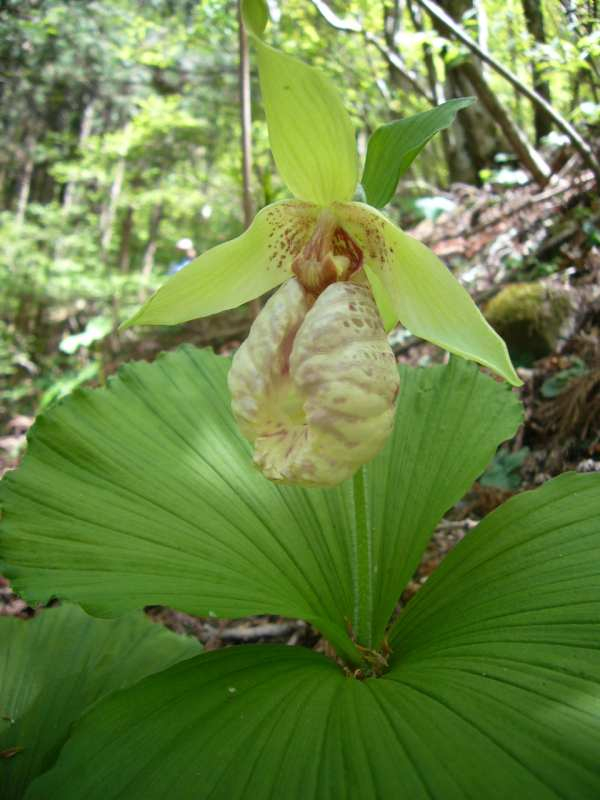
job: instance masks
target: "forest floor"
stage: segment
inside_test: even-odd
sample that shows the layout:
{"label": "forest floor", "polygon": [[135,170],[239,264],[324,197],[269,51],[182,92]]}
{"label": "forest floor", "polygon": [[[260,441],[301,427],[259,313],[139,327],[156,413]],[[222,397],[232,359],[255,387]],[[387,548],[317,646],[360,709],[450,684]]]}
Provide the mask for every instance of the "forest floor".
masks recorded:
{"label": "forest floor", "polygon": [[[515,188],[455,186],[447,195],[457,205],[434,222],[424,221],[411,231],[449,264],[482,308],[504,287],[515,283],[538,283],[568,293],[571,311],[552,347],[537,358],[516,365],[524,384],[520,392],[524,407],[524,421],[514,438],[502,447],[488,471],[439,524],[415,575],[399,600],[399,608],[410,599],[447,554],[486,515],[513,494],[540,485],[549,478],[566,471],[600,471],[600,201],[591,176],[579,169],[575,159],[567,160],[551,186],[542,191],[533,185]],[[327,644],[307,623],[272,616],[233,620],[198,618],[161,607],[148,608],[150,616],[177,631],[198,637],[207,650],[241,643],[282,642],[327,650]],[[153,359],[161,349],[172,349],[185,341],[201,346],[213,346],[218,353],[231,353],[243,339],[252,320],[248,308],[187,324],[157,337],[127,338],[125,343],[112,343],[105,369],[110,374],[129,358]],[[14,413],[0,431],[0,473],[17,465],[32,417]],[[394,348],[399,362],[425,366],[444,359],[444,352],[400,330],[393,335]],[[35,612],[12,593],[7,582],[0,578],[0,614],[30,616]]]}

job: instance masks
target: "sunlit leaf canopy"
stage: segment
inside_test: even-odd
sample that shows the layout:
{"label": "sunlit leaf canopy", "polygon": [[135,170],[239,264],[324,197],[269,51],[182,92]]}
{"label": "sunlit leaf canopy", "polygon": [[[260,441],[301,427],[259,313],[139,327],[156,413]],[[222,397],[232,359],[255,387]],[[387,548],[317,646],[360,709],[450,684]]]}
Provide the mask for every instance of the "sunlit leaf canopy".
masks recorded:
{"label": "sunlit leaf canopy", "polygon": [[432,800],[527,797],[538,800],[596,798],[600,792],[597,743],[600,732],[600,659],[597,646],[598,582],[600,575],[600,475],[568,475],[509,501],[461,542],[408,605],[391,640],[390,668],[382,677],[359,680],[344,674],[334,662],[300,647],[250,646],[210,653],[174,667],[100,703],[77,727],[53,770],[33,783],[27,800],[59,796],[65,800],[128,798],[150,800],[171,795],[187,800],[203,797],[235,799],[274,797],[371,800],[399,796]]}
{"label": "sunlit leaf canopy", "polygon": [[[113,615],[149,604],[167,605],[193,614],[237,617],[260,612],[310,620],[349,661],[360,661],[350,635],[356,610],[354,501],[351,480],[330,491],[276,486],[251,467],[250,448],[238,432],[229,407],[226,382],[229,360],[187,347],[152,364],[137,363],[123,368],[104,390],[79,391],[38,419],[30,436],[29,450],[19,471],[7,475],[0,486],[4,514],[1,531],[2,570],[28,601],[39,602],[55,595],[82,604],[90,613]],[[475,366],[457,358],[448,365],[425,370],[402,367],[395,430],[380,455],[364,469],[373,542],[372,642],[380,643],[400,592],[415,568],[438,520],[465,492],[490,461],[499,443],[513,434],[520,421],[520,406],[508,387],[481,374]],[[398,486],[411,488],[399,495]]]}
{"label": "sunlit leaf canopy", "polygon": [[[279,284],[292,274],[292,266],[312,237],[321,207],[330,206],[342,230],[349,229],[364,254],[367,278],[375,274],[374,291],[386,324],[390,327],[399,320],[416,334],[458,355],[486,364],[516,386],[521,383],[510,361],[506,346],[492,328],[488,325],[468,295],[439,260],[426,247],[415,242],[369,206],[358,207],[350,203],[358,178],[356,148],[351,120],[333,86],[317,70],[267,45],[261,38],[267,17],[263,0],[246,0],[242,13],[258,54],[259,77],[273,154],[282,178],[301,202],[281,203],[263,210],[247,232],[231,242],[203,254],[171,278],[127,324],[173,324],[233,307]],[[386,169],[384,147],[389,146],[394,182],[434,132],[448,125],[458,109],[470,103],[470,98],[440,108],[413,124],[394,128],[391,137],[384,129],[370,152],[368,179],[369,193],[373,193]]]}
{"label": "sunlit leaf canopy", "polygon": [[76,606],[63,606],[42,612],[33,621],[0,616],[0,796],[5,800],[20,800],[33,779],[51,767],[67,737],[72,723],[97,700],[112,691],[132,685],[143,678],[199,653],[200,645],[195,639],[178,636],[145,618],[141,611],[126,615],[116,620],[102,620],[89,617]]}

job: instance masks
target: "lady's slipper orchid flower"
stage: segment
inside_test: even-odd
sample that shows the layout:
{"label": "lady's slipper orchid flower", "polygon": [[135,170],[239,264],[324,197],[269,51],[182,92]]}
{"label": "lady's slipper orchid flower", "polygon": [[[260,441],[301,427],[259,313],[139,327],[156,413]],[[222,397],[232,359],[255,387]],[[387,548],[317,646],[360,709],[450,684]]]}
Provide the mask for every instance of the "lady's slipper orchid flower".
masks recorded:
{"label": "lady's slipper orchid flower", "polygon": [[229,375],[233,411],[242,432],[254,445],[254,461],[269,479],[307,486],[335,485],[352,476],[361,465],[371,460],[383,446],[393,428],[395,402],[399,388],[399,374],[380,317],[369,288],[349,281],[335,281],[315,296],[304,288],[299,280],[291,278],[271,297],[253,325],[248,337],[236,353]]}
{"label": "lady's slipper orchid flower", "polygon": [[394,401],[398,390],[396,366],[383,332],[400,320],[412,333],[458,355],[489,367],[515,385],[520,384],[503,342],[479,312],[467,292],[427,247],[402,231],[375,208],[352,200],[358,181],[358,165],[353,126],[335,90],[317,70],[265,44],[260,38],[266,19],[260,2],[245,4],[245,23],[257,47],[260,80],[272,151],[281,176],[296,199],[277,202],[259,212],[247,232],[204,253],[167,281],[127,324],[176,324],[236,307],[286,282],[258,316],[248,339],[235,357],[230,376],[234,412],[245,435],[256,444],[255,461],[271,479],[310,485],[330,485],[346,478],[377,453],[391,429]]}

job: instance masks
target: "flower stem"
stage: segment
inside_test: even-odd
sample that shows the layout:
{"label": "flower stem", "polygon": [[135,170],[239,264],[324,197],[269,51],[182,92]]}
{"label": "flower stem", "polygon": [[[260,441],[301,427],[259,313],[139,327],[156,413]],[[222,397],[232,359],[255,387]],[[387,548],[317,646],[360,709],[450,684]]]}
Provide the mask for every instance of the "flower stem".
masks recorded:
{"label": "flower stem", "polygon": [[353,484],[355,519],[353,547],[354,609],[353,629],[356,641],[360,645],[368,649],[372,649],[372,619],[373,607],[372,534],[368,514],[364,468],[361,467],[354,475]]}

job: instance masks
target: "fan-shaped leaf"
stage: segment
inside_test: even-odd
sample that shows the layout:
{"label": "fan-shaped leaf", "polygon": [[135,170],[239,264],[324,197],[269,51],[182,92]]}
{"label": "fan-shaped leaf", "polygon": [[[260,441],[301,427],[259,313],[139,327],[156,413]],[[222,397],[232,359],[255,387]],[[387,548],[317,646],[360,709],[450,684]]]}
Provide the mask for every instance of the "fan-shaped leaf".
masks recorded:
{"label": "fan-shaped leaf", "polygon": [[5,800],[21,798],[32,779],[50,767],[67,737],[70,726],[91,704],[114,690],[130,686],[146,676],[198,654],[200,646],[196,640],[180,637],[151,622],[140,613],[128,615],[118,620],[101,620],[90,618],[75,606],[64,606],[45,611],[31,621],[8,617],[0,618],[0,796]]}
{"label": "fan-shaped leaf", "polygon": [[[238,433],[230,412],[225,378],[229,362],[210,353],[186,349],[149,364],[135,364],[123,370],[107,389],[78,393],[37,420],[23,466],[5,478],[1,496],[6,510],[0,547],[5,562],[4,571],[30,601],[42,601],[55,594],[81,603],[94,613],[111,615],[148,604],[170,605],[190,613],[228,617],[272,612],[313,622],[349,659],[359,660],[346,630],[355,610],[353,530],[355,523],[351,482],[332,490],[303,490],[273,485],[251,467],[250,448]],[[458,360],[450,366],[426,370],[402,368],[396,432],[382,454],[365,471],[372,517],[373,587],[373,626],[381,636],[403,586],[416,564],[437,521],[486,466],[499,442],[514,432],[519,416],[516,400],[505,387],[482,375],[474,366]]]}
{"label": "fan-shaped leaf", "polygon": [[[513,435],[521,419],[521,406],[515,394],[504,384],[500,384],[482,374],[475,366],[453,357],[448,365],[418,370],[402,367],[400,396],[394,432],[381,455],[372,462],[368,471],[370,495],[369,508],[373,527],[374,563],[377,574],[376,622],[385,625],[398,599],[398,589],[405,586],[416,569],[433,530],[440,519],[468,490],[474,481],[485,469],[499,443]],[[385,629],[379,626],[374,641],[379,641]]]}
{"label": "fan-shaped leaf", "polygon": [[409,606],[396,631],[391,668],[382,678],[362,680],[344,674],[333,662],[303,649],[261,646],[215,652],[176,666],[102,702],[76,728],[54,769],[35,782],[26,799],[101,800],[156,800],[172,795],[180,800],[261,800],[274,797],[327,800],[407,797],[440,800],[531,798],[537,800],[595,800],[600,794],[597,745],[600,740],[600,660],[598,638],[600,559],[600,476],[568,476],[509,501],[460,544]]}

